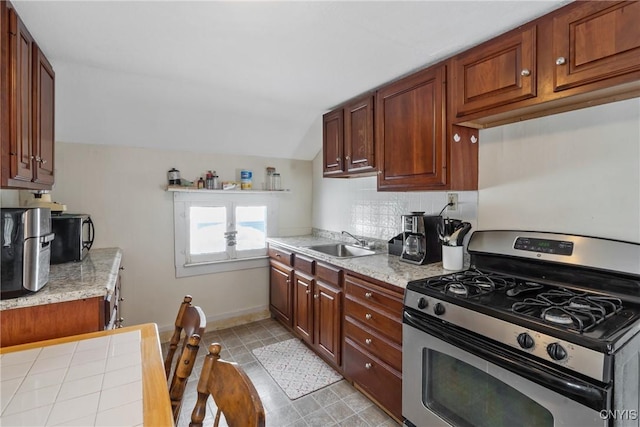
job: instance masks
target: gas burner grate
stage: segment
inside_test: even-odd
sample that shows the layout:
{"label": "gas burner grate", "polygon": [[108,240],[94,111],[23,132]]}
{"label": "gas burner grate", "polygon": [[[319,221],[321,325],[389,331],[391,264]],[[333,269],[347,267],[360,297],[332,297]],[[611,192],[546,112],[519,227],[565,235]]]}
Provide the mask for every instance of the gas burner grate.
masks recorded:
{"label": "gas burner grate", "polygon": [[425,285],[429,288],[435,289],[447,295],[459,298],[473,298],[488,294],[498,290],[502,290],[515,285],[513,279],[493,273],[489,273],[483,272],[475,268],[456,273],[431,279],[427,279]]}
{"label": "gas burner grate", "polygon": [[565,289],[555,289],[538,294],[532,298],[525,298],[522,302],[517,302],[512,305],[512,312],[539,319],[551,324],[573,330],[580,333],[587,332],[604,321],[622,310],[622,301],[617,298],[593,295],[582,292],[576,292]]}

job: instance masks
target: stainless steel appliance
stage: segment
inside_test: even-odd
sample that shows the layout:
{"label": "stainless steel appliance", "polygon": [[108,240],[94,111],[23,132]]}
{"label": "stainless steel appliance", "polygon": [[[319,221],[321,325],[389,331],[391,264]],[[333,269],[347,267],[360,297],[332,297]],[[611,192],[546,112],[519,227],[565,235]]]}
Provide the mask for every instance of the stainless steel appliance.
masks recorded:
{"label": "stainless steel appliance", "polygon": [[468,246],[472,267],[461,272],[410,282],[405,295],[403,318],[403,386],[402,413],[407,426],[493,426],[497,425],[566,426],[639,426],[640,422],[638,389],[640,364],[640,244],[564,234],[511,231],[478,231],[472,235]]}
{"label": "stainless steel appliance", "polygon": [[426,264],[441,261],[442,257],[442,250],[438,239],[437,230],[442,218],[439,216],[425,216],[423,212],[413,212],[408,215],[402,215],[403,248],[400,260],[415,264]]}
{"label": "stainless steel appliance", "polygon": [[50,210],[45,208],[1,208],[2,243],[1,254],[1,291],[0,298],[4,299],[17,297],[32,292],[36,292],[46,285],[49,279],[50,257],[50,244],[54,237],[51,229]]}
{"label": "stainless steel appliance", "polygon": [[93,222],[88,214],[61,214],[51,216],[51,221],[52,231],[56,235],[51,247],[51,264],[57,264],[74,261],[82,261],[90,249],[93,243],[95,235],[95,230]]}

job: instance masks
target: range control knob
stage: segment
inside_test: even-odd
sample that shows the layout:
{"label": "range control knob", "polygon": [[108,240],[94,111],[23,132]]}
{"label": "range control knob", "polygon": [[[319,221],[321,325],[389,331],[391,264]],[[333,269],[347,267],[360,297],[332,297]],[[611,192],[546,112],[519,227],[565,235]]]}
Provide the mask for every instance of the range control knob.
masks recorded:
{"label": "range control knob", "polygon": [[419,309],[424,309],[428,306],[428,302],[426,298],[422,297],[420,297],[417,305]]}
{"label": "range control knob", "polygon": [[560,344],[556,343],[552,343],[547,346],[547,352],[552,359],[558,361],[565,359],[567,357],[567,353],[566,351]]}
{"label": "range control knob", "polygon": [[517,341],[521,348],[525,349],[529,349],[533,347],[534,345],[534,341],[532,337],[529,334],[525,333],[520,333],[517,337]]}
{"label": "range control knob", "polygon": [[441,315],[445,313],[445,308],[443,304],[439,303],[437,303],[434,307],[434,313],[437,315]]}

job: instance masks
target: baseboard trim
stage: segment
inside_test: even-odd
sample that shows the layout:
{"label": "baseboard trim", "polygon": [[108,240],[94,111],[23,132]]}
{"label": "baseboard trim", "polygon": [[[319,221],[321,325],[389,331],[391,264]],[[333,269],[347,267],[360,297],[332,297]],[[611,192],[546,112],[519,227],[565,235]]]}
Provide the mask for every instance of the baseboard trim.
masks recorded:
{"label": "baseboard trim", "polygon": [[[210,332],[231,327],[269,318],[270,316],[270,312],[268,306],[260,306],[243,310],[212,316],[207,316],[207,323],[206,332]],[[173,334],[175,326],[173,324],[160,327],[158,327],[160,343],[168,342]]]}

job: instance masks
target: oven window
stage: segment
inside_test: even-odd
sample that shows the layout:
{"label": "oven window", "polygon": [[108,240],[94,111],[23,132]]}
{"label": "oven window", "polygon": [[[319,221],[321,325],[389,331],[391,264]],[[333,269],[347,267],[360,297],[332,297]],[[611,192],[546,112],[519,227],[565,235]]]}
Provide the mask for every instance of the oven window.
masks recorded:
{"label": "oven window", "polygon": [[424,365],[428,370],[423,393],[423,403],[433,411],[456,426],[491,427],[523,425],[542,426],[553,426],[553,415],[545,408],[517,390],[486,373],[466,363],[434,350],[426,350]]}

